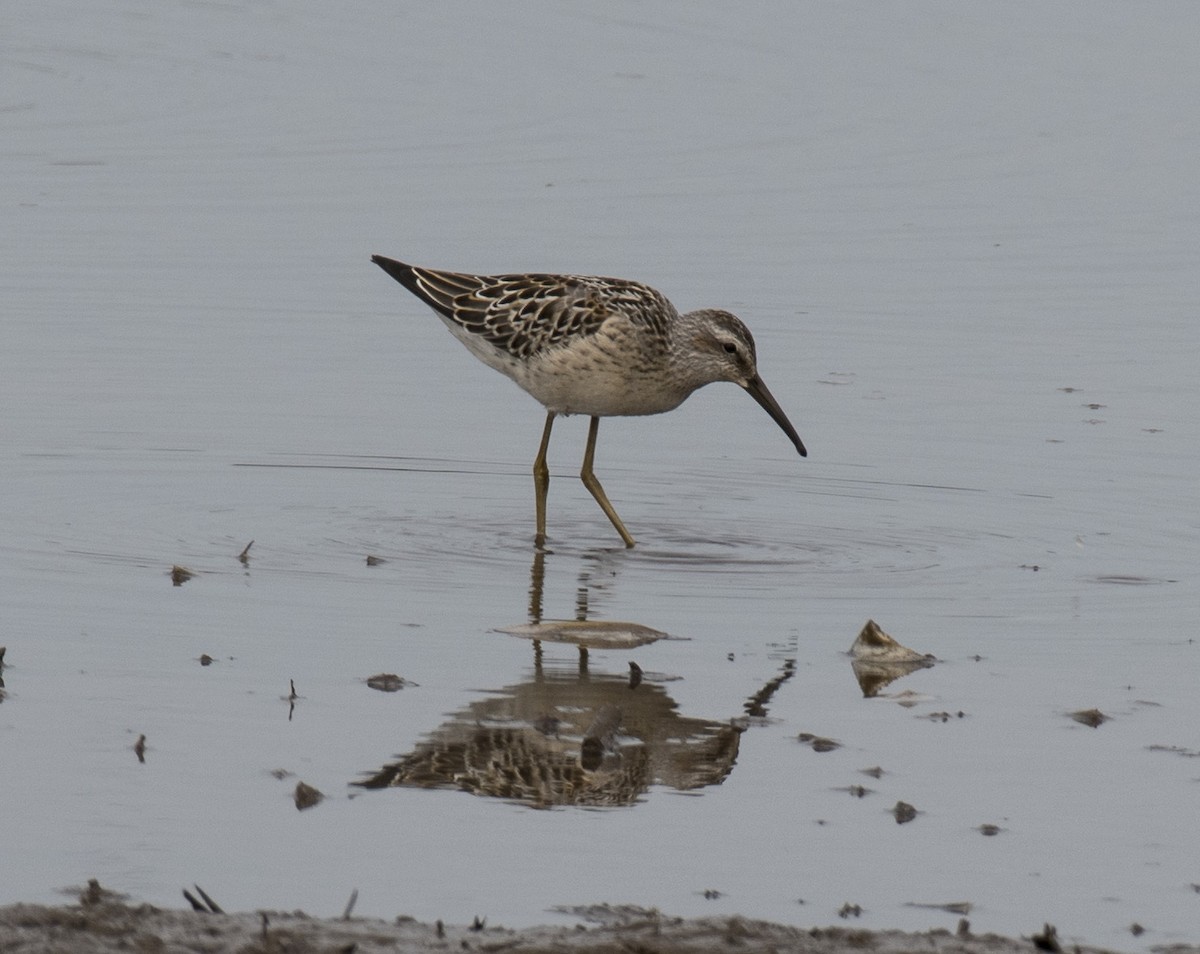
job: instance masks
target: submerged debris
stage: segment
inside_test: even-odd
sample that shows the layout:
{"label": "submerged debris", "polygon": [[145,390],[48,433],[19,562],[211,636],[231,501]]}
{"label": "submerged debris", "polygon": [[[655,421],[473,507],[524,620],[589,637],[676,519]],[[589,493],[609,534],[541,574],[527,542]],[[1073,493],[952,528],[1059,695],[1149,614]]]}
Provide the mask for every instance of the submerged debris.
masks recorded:
{"label": "submerged debris", "polygon": [[380,673],[366,678],[366,683],[369,688],[384,692],[396,692],[408,686],[415,684],[394,673]]}
{"label": "submerged debris", "polygon": [[1176,745],[1152,744],[1146,747],[1147,751],[1172,753],[1191,758],[1200,757],[1200,750],[1195,750]]}
{"label": "submerged debris", "polygon": [[973,907],[972,903],[967,901],[961,901],[957,902],[931,903],[910,902],[906,902],[906,906],[916,908],[944,911],[951,914],[968,915]]}
{"label": "submerged debris", "polygon": [[1110,721],[1110,717],[1103,714],[1100,710],[1094,708],[1086,710],[1080,710],[1069,714],[1074,721],[1093,728],[1097,728],[1106,721]]}
{"label": "submerged debris", "polygon": [[933,666],[937,659],[929,654],[921,654],[902,645],[881,629],[874,620],[868,619],[850,649],[854,673],[865,698],[872,698],[890,683],[917,670]]}
{"label": "submerged debris", "polygon": [[821,753],[833,751],[841,747],[841,743],[833,739],[816,735],[807,732],[803,732],[798,735],[798,741],[810,747],[816,752]]}
{"label": "submerged debris", "polygon": [[894,816],[897,823],[901,825],[910,822],[915,819],[918,813],[917,809],[912,805],[902,801],[898,801],[891,811]]}
{"label": "submerged debris", "polygon": [[595,620],[545,620],[539,622],[504,628],[497,630],[510,635],[541,641],[567,643],[591,649],[627,649],[639,647],[663,639],[674,639],[668,634],[640,624],[628,622]]}
{"label": "submerged debris", "polygon": [[921,654],[902,645],[880,628],[874,620],[869,619],[860,632],[850,650],[850,654],[854,659],[884,662],[918,662],[928,666],[935,662],[936,658],[930,654]]}
{"label": "submerged debris", "polygon": [[325,798],[324,794],[315,788],[301,781],[297,783],[296,787],[293,794],[295,804],[297,809],[302,811],[316,805]]}

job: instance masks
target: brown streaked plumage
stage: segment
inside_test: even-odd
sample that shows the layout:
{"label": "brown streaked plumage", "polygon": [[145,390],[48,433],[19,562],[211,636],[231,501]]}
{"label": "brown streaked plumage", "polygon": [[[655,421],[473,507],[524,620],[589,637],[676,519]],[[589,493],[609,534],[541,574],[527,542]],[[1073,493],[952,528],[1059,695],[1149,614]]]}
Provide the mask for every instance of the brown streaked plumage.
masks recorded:
{"label": "brown streaked plumage", "polygon": [[807,454],[801,439],[757,373],[755,344],[747,327],[731,313],[710,308],[680,314],[660,292],[641,283],[612,278],[543,274],[480,276],[416,267],[377,255],[371,260],[437,312],[451,332],[480,360],[511,378],[547,408],[547,418],[534,469],[536,500],[536,545],[545,542],[545,508],[549,477],[546,454],[554,416],[586,413],[591,419],[581,478],[629,548],[635,545],[592,470],[599,417],[656,414],[674,409],[699,387],[718,381],[736,382],[758,402],[787,435],[802,457]]}

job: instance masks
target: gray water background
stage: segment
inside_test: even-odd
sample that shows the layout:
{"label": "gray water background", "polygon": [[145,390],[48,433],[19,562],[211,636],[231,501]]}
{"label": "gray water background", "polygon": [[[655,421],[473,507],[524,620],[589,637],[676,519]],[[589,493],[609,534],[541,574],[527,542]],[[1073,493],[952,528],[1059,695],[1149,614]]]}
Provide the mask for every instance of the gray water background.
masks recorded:
{"label": "gray water background", "polygon": [[[228,909],[281,908],[336,915],[355,886],[359,913],[525,924],[552,920],[551,905],[630,901],[682,915],[739,913],[803,925],[835,923],[842,903],[860,903],[862,927],[954,927],[957,915],[910,905],[969,900],[973,928],[1026,934],[1050,919],[1065,937],[1128,949],[1200,937],[1197,585],[1200,545],[1197,302],[1200,7],[1176,3],[524,5],[270,2],[47,2],[8,8],[0,43],[0,644],[9,646],[0,721],[1,901],[52,901],[88,877],[157,905],[181,905],[180,888],[198,881]],[[530,645],[494,630],[530,619],[532,464],[542,410],[461,348],[431,314],[367,261],[371,253],[470,271],[575,271],[643,279],[684,308],[726,306],[755,330],[763,376],[811,449],[802,462],[762,410],[729,385],[706,388],[669,416],[604,422],[596,468],[640,547],[627,553],[576,478],[586,422],[570,418],[555,429],[544,615],[635,621],[688,639],[591,656],[592,671],[622,675],[631,659],[661,677],[682,714],[726,722],[790,661],[795,672],[742,736],[736,765],[722,783],[689,795],[658,785],[630,808],[546,810],[449,791],[360,791],[349,783],[419,744],[452,713],[531,676]],[[864,700],[844,653],[867,618],[940,663]],[[385,696],[361,682],[375,671],[399,672],[419,685]],[[319,808],[297,813],[290,792],[298,777],[327,793]],[[546,668],[564,675],[577,666],[569,647],[546,647]],[[805,730],[838,739],[843,748],[819,755],[796,740]],[[1090,730],[1067,713],[1095,706],[1113,720]],[[888,812],[898,799],[922,811],[903,827]],[[174,563],[199,575],[173,588]],[[289,720],[288,679],[302,696]]]}

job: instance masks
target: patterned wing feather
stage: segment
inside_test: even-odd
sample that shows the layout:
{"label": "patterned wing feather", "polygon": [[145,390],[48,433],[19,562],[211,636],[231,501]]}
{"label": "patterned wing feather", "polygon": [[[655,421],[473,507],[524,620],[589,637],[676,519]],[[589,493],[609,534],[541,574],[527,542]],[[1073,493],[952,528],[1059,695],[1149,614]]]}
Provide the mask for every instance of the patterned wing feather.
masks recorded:
{"label": "patterned wing feather", "polygon": [[516,357],[526,358],[548,349],[597,333],[605,322],[616,315],[664,334],[674,309],[660,292],[639,283],[607,278],[538,274],[479,276],[410,266],[377,256],[373,259],[399,282],[452,322]]}

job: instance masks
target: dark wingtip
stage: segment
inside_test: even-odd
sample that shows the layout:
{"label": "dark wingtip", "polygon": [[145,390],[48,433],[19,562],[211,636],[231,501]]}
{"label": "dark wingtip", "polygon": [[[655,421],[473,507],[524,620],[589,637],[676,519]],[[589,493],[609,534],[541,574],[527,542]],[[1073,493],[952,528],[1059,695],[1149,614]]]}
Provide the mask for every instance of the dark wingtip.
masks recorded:
{"label": "dark wingtip", "polygon": [[415,274],[412,266],[378,254],[371,256],[371,261],[380,267],[391,277],[410,291],[422,298],[425,297],[418,288]]}
{"label": "dark wingtip", "polygon": [[390,275],[398,280],[398,275],[411,272],[411,267],[406,264],[378,254],[371,255],[371,261],[383,269]]}

